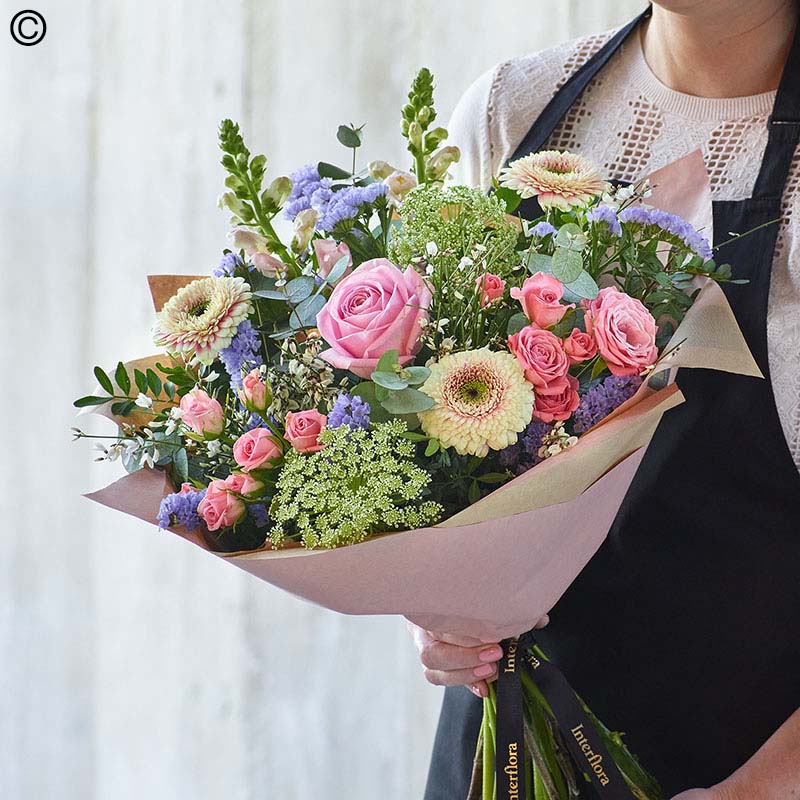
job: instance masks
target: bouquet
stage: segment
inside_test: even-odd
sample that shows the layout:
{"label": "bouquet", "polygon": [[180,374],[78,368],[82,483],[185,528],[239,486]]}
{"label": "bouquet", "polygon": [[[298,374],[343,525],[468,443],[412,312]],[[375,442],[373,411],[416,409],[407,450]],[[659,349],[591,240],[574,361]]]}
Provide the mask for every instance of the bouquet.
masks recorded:
{"label": "bouquet", "polygon": [[[363,129],[340,125],[336,137],[351,152],[349,168],[318,162],[267,182],[265,156],[250,154],[237,124],[226,119],[218,131],[226,188],[219,205],[231,215],[230,245],[210,276],[150,276],[157,316],[152,336],[161,354],[94,372],[99,388],[74,404],[112,417],[119,433],[101,438],[74,428],[76,438],[99,438],[100,460],[121,460],[130,475],[89,497],[153,522],[300,596],[346,613],[399,613],[430,629],[506,641],[498,692],[489,694],[476,761],[474,795],[564,800],[575,796],[584,776],[609,797],[660,798],[659,788],[628,752],[619,735],[608,731],[569,689],[526,631],[557,601],[603,541],[661,415],[682,399],[669,377],[681,365],[759,374],[717,282],[730,280],[730,267],[716,264],[704,234],[680,217],[655,207],[659,190],[646,182],[615,189],[582,156],[553,151],[531,154],[502,170],[491,193],[446,182],[459,153],[435,121],[432,75],[424,69],[417,74],[402,113],[402,129],[413,163],[409,172],[379,160],[357,169]],[[521,200],[536,197],[543,213],[532,222],[515,215]],[[288,242],[277,231],[288,222],[293,228]]]}

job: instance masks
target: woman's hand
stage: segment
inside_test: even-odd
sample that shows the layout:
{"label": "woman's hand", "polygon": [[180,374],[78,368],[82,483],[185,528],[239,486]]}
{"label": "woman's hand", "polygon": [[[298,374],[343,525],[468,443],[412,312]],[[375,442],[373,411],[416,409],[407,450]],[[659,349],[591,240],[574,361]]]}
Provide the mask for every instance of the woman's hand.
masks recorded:
{"label": "woman's hand", "polygon": [[[475,638],[454,636],[428,631],[409,622],[409,628],[419,653],[426,679],[433,685],[444,686],[466,685],[478,697],[488,697],[488,682],[496,679],[499,660],[503,657],[502,649],[498,643],[485,643]],[[548,623],[549,619],[547,615],[534,626],[541,629]]]}

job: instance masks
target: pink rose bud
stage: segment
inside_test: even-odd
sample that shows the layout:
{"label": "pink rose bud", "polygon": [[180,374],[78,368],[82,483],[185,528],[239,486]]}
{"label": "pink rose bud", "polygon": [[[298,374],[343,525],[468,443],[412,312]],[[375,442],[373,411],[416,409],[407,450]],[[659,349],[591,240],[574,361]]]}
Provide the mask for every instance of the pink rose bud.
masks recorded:
{"label": "pink rose bud", "polygon": [[578,393],[579,381],[571,375],[567,375],[565,385],[557,391],[551,392],[545,390],[544,392],[534,391],[534,402],[533,417],[545,423],[567,420],[580,405],[580,398]]}
{"label": "pink rose bud", "polygon": [[326,426],[328,417],[313,409],[300,412],[287,412],[285,420],[285,434],[286,438],[298,452],[305,453],[319,452],[325,446],[318,439],[319,435]]}
{"label": "pink rose bud", "polygon": [[343,258],[348,257],[348,268],[338,280],[341,280],[352,272],[352,258],[349,247],[346,243],[337,243],[331,239],[318,239],[313,241],[313,247],[317,258],[318,266],[318,270],[317,274],[322,278],[327,278],[330,274],[334,266]]}
{"label": "pink rose bud", "polygon": [[217,438],[223,431],[225,422],[223,409],[218,401],[210,396],[203,390],[196,387],[182,397],[179,406],[183,422],[195,433],[203,436],[208,439]]}
{"label": "pink rose bud", "polygon": [[230,491],[226,481],[216,480],[211,482],[203,499],[199,504],[197,510],[199,515],[204,521],[210,531],[215,531],[221,528],[232,527],[242,520],[246,513],[246,505],[242,499]]}
{"label": "pink rose bud", "polygon": [[572,332],[564,341],[564,349],[568,357],[571,364],[577,364],[594,358],[597,354],[597,345],[592,335],[581,331],[577,328],[573,328]]}
{"label": "pink rose bud", "polygon": [[549,331],[530,325],[508,338],[508,346],[523,369],[526,378],[534,387],[535,391],[562,392],[568,384],[566,379],[570,364],[561,339]]}
{"label": "pink rose bud", "polygon": [[613,374],[620,376],[639,374],[657,360],[658,352],[655,342],[657,330],[656,320],[642,303],[613,287],[601,289],[596,299],[582,302],[586,310],[585,321],[587,331],[595,338],[599,352]]}
{"label": "pink rose bud", "polygon": [[260,414],[264,413],[270,407],[272,400],[271,393],[266,383],[261,377],[260,370],[257,368],[252,370],[243,378],[241,390],[239,392],[239,396],[242,403],[249,411]]}
{"label": "pink rose bud", "polygon": [[365,379],[374,371],[381,356],[389,350],[398,350],[400,364],[404,366],[412,362],[421,345],[421,326],[427,319],[427,310],[431,301],[431,291],[422,277],[411,267],[403,271],[386,259],[379,258],[364,262],[336,286],[327,303],[317,316],[318,329],[330,348],[321,352],[321,357],[336,368],[348,370]]}
{"label": "pink rose bud", "polygon": [[566,305],[561,304],[564,288],[562,283],[555,277],[539,271],[531,277],[526,279],[521,289],[516,287],[511,289],[512,298],[520,300],[527,318],[540,327],[545,328],[551,327],[560,321],[569,308],[575,308],[574,304]]}
{"label": "pink rose bud", "polygon": [[234,444],[233,449],[234,461],[246,472],[255,469],[272,467],[282,454],[281,447],[270,430],[263,428],[256,428],[247,432],[238,438]]}
{"label": "pink rose bud", "polygon": [[196,491],[196,490],[192,484],[188,482],[183,482],[178,493],[178,494],[183,495]]}
{"label": "pink rose bud", "polygon": [[478,292],[482,292],[481,307],[484,308],[495,300],[501,298],[505,292],[506,282],[498,276],[488,272],[476,278],[476,288]]}
{"label": "pink rose bud", "polygon": [[264,487],[264,483],[255,479],[250,474],[234,472],[224,480],[224,484],[227,490],[245,496],[260,493]]}

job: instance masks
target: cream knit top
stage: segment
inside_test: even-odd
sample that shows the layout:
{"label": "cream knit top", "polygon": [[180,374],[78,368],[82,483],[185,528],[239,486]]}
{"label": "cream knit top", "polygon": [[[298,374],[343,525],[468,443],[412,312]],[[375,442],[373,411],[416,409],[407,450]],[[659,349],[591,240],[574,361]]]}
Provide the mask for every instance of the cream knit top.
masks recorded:
{"label": "cream knit top", "polygon": [[[589,86],[552,135],[547,147],[581,153],[603,169],[607,178],[634,181],[701,147],[704,155],[714,200],[740,200],[751,196],[767,140],[767,121],[776,95],[772,92],[740,98],[708,99],[675,92],[659,81],[645,61],[639,36],[633,35]],[[505,61],[479,78],[463,95],[450,121],[450,142],[461,147],[462,161],[452,170],[455,181],[489,188],[492,178],[511,155],[558,88],[612,35],[612,31],[559,45],[546,51]],[[784,196],[784,215],[774,260],[767,324],[771,379],[782,426],[792,455],[800,470],[800,148],[796,155]]]}

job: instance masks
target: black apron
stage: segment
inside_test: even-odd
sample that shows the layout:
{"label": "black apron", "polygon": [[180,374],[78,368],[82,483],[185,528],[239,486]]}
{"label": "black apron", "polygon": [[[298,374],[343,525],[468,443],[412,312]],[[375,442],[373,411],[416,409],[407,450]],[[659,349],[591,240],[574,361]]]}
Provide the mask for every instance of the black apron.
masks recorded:
{"label": "black apron", "polygon": [[[696,369],[679,371],[678,382],[688,401],[668,413],[657,430],[606,542],[552,611],[550,625],[536,637],[581,696],[610,728],[625,732],[626,743],[661,783],[667,797],[688,788],[713,786],[746,762],[800,705],[800,479],[781,426],[769,378],[766,324],[770,279],[778,226],[774,224],[720,249],[715,259],[732,264],[734,277],[749,279],[749,284],[723,287],[766,380]],[[770,118],[768,143],[752,199],[713,203],[715,243],[781,216],[781,196],[800,135],[800,33],[798,29]],[[466,797],[483,706],[465,687],[447,688],[435,743],[425,800],[461,800]],[[641,21],[640,17],[621,30],[573,76],[546,107],[511,160],[544,148],[553,130],[585,88]]]}

